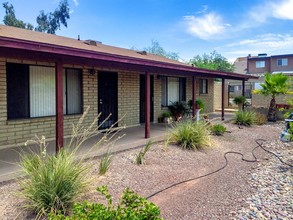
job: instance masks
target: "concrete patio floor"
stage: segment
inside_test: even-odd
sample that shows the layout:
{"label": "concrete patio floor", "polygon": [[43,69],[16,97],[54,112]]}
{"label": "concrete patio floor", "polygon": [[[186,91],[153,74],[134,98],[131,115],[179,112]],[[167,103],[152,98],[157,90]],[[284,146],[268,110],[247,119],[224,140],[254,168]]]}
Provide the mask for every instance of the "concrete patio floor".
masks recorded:
{"label": "concrete patio floor", "polygon": [[[20,153],[37,152],[39,147],[35,145],[28,146],[18,146],[10,148],[4,149],[0,149],[0,182],[8,181],[17,177],[20,176],[21,173],[19,165],[20,157]],[[144,138],[144,125],[140,126],[130,127],[117,132],[116,137],[123,136],[123,137],[115,142],[114,146],[111,147],[111,152],[116,153],[140,147],[146,144],[146,142],[149,140]],[[102,134],[100,134],[86,141],[83,145],[78,152],[78,156],[81,156],[87,153],[87,157],[90,158],[103,155],[108,151],[108,147],[102,145],[92,150],[88,153],[92,145],[100,139]],[[162,123],[157,123],[155,124],[151,124],[151,131],[150,135],[153,142],[163,141],[165,139],[169,125]],[[221,122],[221,114],[217,112],[209,113],[209,119],[213,121]],[[55,141],[48,142],[47,152],[51,154],[55,152],[55,143]],[[225,113],[225,121],[231,120],[234,114],[229,113]],[[65,146],[69,140],[68,138],[65,142]]]}

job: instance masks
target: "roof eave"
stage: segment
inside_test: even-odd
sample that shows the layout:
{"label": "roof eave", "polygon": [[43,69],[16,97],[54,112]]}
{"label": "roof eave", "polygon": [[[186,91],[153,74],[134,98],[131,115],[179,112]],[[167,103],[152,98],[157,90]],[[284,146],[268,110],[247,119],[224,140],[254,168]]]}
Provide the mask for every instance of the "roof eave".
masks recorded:
{"label": "roof eave", "polygon": [[188,72],[193,73],[210,74],[216,78],[239,79],[245,80],[252,79],[257,79],[257,77],[251,76],[244,74],[240,74],[228,72],[218,71],[198,68],[190,66],[157,61],[150,60],[139,58],[130,57],[121,55],[99,52],[95,51],[69,47],[50,44],[31,41],[2,37],[0,35],[0,47],[9,48],[20,49],[30,51],[34,51],[55,54],[64,55],[68,55],[85,58],[92,59],[125,63],[147,66],[152,66],[160,68],[169,69]]}

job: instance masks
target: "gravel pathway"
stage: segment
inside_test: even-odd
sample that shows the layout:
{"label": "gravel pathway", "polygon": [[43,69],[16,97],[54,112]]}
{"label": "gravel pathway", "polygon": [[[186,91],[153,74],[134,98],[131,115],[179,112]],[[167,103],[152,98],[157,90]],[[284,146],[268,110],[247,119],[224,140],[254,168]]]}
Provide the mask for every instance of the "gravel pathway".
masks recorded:
{"label": "gravel pathway", "polygon": [[[282,220],[293,219],[293,168],[283,164],[275,157],[273,157],[266,161],[260,163],[250,177],[250,183],[256,190],[255,194],[245,200],[249,206],[238,211],[237,219],[245,220],[248,219],[265,219]],[[273,141],[265,144],[265,147],[279,156],[285,163],[293,165],[293,149],[292,144],[284,143],[277,141]]]}
{"label": "gravel pathway", "polygon": [[[255,153],[260,162],[254,163],[241,162],[241,156],[233,154],[227,155],[229,162],[225,169],[207,177],[185,183],[169,189],[149,199],[160,207],[162,217],[167,220],[222,219],[293,219],[292,168],[281,164],[278,160],[271,155],[258,148]],[[213,137],[213,147],[202,151],[192,151],[182,150],[176,146],[165,148],[163,144],[155,144],[146,155],[146,164],[139,166],[133,162],[139,150],[132,150],[115,155],[112,162],[110,169],[105,176],[99,176],[97,172],[99,164],[98,158],[93,160],[93,167],[90,175],[93,179],[92,185],[86,193],[79,200],[87,199],[93,202],[100,201],[101,197],[96,192],[96,187],[102,185],[108,185],[111,195],[116,203],[125,187],[129,187],[142,196],[146,197],[175,183],[203,175],[218,169],[225,164],[224,153],[228,151],[237,151],[243,153],[246,159],[253,159],[251,152],[256,146],[255,139],[260,138],[266,139],[266,147],[279,155],[288,163],[293,163],[293,145],[277,141],[281,130],[284,126],[283,122],[278,124],[274,124],[240,129],[236,126],[231,124],[226,125],[230,132],[221,137]],[[0,183],[0,219],[6,220],[15,219],[32,219],[33,215],[21,208],[24,202],[15,195],[19,189],[18,183],[12,181],[7,183]]]}

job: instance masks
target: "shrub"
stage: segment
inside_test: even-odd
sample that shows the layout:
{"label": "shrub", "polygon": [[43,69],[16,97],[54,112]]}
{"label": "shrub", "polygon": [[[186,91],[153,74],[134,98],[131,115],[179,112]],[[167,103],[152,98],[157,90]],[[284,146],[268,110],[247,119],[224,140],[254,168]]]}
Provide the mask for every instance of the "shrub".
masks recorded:
{"label": "shrub", "polygon": [[236,96],[233,100],[233,101],[236,105],[243,104],[247,101],[246,100],[245,96]]}
{"label": "shrub", "polygon": [[250,126],[256,122],[256,113],[253,111],[239,111],[235,113],[234,119],[234,123],[239,125]]}
{"label": "shrub", "polygon": [[84,190],[88,182],[86,178],[86,175],[89,170],[89,166],[75,159],[75,154],[65,149],[61,149],[57,155],[47,155],[44,150],[39,154],[32,154],[22,155],[21,162],[21,166],[28,177],[20,180],[20,184],[22,189],[21,195],[28,200],[26,207],[35,210],[38,216],[41,216],[51,211],[56,213],[56,212],[60,211],[64,214],[70,208],[73,203],[75,198]]}
{"label": "shrub", "polygon": [[49,220],[72,220],[81,219],[94,220],[98,219],[103,220],[160,220],[160,211],[159,207],[140,196],[127,188],[125,189],[117,207],[112,206],[112,199],[110,195],[106,186],[97,187],[97,191],[104,195],[107,201],[107,205],[100,203],[94,203],[92,204],[86,201],[82,203],[74,204],[74,211],[72,216],[68,216],[66,217],[60,213],[58,214],[50,213]]}
{"label": "shrub", "polygon": [[[88,107],[87,109],[76,124],[73,124],[72,133],[72,137],[68,145],[63,148],[55,155],[51,155],[46,153],[47,144],[44,136],[35,140],[30,140],[25,143],[32,142],[39,145],[39,152],[31,152],[31,154],[21,154],[21,160],[20,165],[26,177],[19,180],[21,190],[20,195],[26,200],[25,207],[31,209],[37,213],[37,217],[40,217],[50,212],[57,213],[57,212],[66,213],[70,210],[75,199],[78,196],[84,191],[90,182],[87,175],[91,166],[90,162],[84,164],[84,159],[90,154],[92,150],[99,146],[103,142],[107,148],[121,137],[114,138],[116,133],[112,133],[112,128],[115,124],[106,131],[101,138],[94,142],[90,149],[84,153],[82,157],[76,158],[77,152],[83,143],[88,139],[100,133],[99,127],[103,124],[96,126],[100,116],[95,118],[91,124],[87,127],[83,125],[89,109]],[[110,115],[103,121],[106,122]]]}
{"label": "shrub", "polygon": [[110,152],[109,151],[101,158],[99,166],[99,173],[100,175],[104,175],[108,170],[110,167],[112,159],[112,156]]}
{"label": "shrub", "polygon": [[210,129],[212,134],[219,136],[223,135],[226,131],[226,127],[221,124],[215,124],[211,126]]}
{"label": "shrub", "polygon": [[171,113],[167,111],[165,112],[163,112],[162,115],[163,118],[167,118],[171,117]]}
{"label": "shrub", "polygon": [[147,143],[136,156],[136,164],[140,165],[144,163],[144,158],[146,154],[149,150],[151,148],[152,142],[150,139]]}
{"label": "shrub", "polygon": [[198,149],[202,148],[206,146],[210,146],[211,142],[210,141],[210,137],[208,127],[206,123],[200,122],[197,123],[190,120],[186,120],[176,123],[171,127],[170,132],[168,139],[168,143],[175,143],[185,149]]}
{"label": "shrub", "polygon": [[[205,103],[200,99],[196,99],[195,103],[197,107],[197,108],[201,109],[201,112],[204,112],[205,107]],[[188,103],[189,108],[192,109],[192,100],[189,100]]]}
{"label": "shrub", "polygon": [[188,113],[188,109],[186,105],[186,103],[182,102],[175,102],[170,106],[168,106],[169,109],[172,116],[175,117],[176,121],[180,119],[179,118],[183,116]]}
{"label": "shrub", "polygon": [[262,125],[266,124],[267,120],[267,116],[265,114],[257,113],[256,114],[256,124],[258,125]]}

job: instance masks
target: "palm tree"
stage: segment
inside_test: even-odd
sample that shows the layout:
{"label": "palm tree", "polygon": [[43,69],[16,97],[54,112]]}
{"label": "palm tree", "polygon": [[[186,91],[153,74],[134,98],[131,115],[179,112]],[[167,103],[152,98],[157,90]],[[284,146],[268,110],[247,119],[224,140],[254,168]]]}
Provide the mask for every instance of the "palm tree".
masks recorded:
{"label": "palm tree", "polygon": [[271,95],[271,99],[267,117],[269,122],[270,121],[276,121],[276,102],[275,100],[276,96],[283,94],[289,94],[290,92],[290,88],[289,77],[283,74],[284,73],[272,74],[267,72],[266,74],[265,72],[265,82],[259,85],[263,88],[252,91],[256,94],[261,94],[267,96]]}

